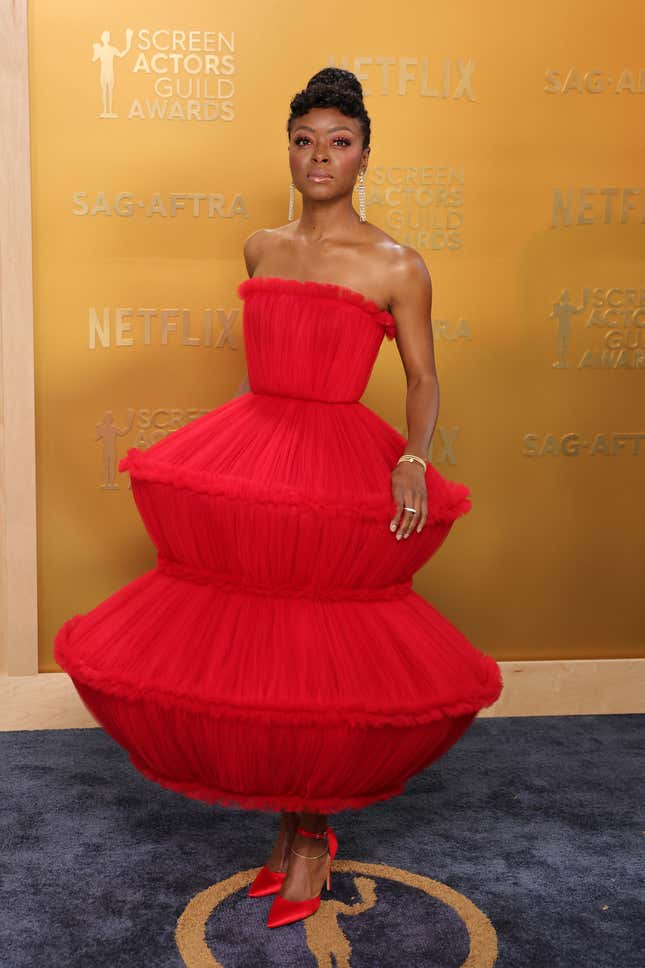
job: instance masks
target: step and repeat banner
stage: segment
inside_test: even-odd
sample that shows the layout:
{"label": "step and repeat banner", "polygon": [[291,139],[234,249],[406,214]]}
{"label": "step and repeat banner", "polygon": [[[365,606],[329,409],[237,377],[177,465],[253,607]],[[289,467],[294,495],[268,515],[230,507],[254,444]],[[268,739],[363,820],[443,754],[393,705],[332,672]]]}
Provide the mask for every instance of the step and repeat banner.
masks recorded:
{"label": "step and repeat banner", "polygon": [[[541,3],[537,9],[471,1],[440,5],[372,3],[368,11],[330,0],[322,11],[299,3],[175,2],[90,4],[74,0],[31,0],[29,11],[35,313],[40,670],[54,671],[53,634],[69,616],[88,609],[155,564],[156,556],[118,463],[128,447],[145,447],[233,397],[246,371],[238,283],[246,277],[242,242],[255,229],[287,222],[290,178],[286,129],[290,100],[314,72],[328,65],[350,68],[362,82],[373,129],[367,183],[367,219],[424,256],[433,281],[433,329],[442,403],[429,457],[445,477],[468,483],[474,503],[434,560],[415,578],[415,588],[497,660],[645,655],[642,571],[645,549],[642,506],[645,459],[645,59],[641,48],[645,17],[640,1]],[[404,372],[395,342],[384,343],[363,401],[406,436]]]}

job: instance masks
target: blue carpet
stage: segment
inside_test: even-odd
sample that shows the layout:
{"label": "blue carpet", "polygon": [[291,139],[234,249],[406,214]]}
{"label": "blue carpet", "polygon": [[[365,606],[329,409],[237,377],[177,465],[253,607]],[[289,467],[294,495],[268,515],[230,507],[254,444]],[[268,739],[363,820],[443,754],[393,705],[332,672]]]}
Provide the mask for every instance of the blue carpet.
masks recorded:
{"label": "blue carpet", "polygon": [[277,829],[277,815],[202,804],[165,790],[141,777],[131,766],[126,753],[100,729],[0,732],[0,965],[4,968],[227,968],[447,968],[497,966],[501,968],[644,968],[643,920],[643,715],[481,718],[443,758],[410,781],[403,796],[363,809],[329,816],[339,838],[338,862],[320,911],[306,921],[269,931],[264,924],[271,898],[249,899],[244,886],[269,852]]}

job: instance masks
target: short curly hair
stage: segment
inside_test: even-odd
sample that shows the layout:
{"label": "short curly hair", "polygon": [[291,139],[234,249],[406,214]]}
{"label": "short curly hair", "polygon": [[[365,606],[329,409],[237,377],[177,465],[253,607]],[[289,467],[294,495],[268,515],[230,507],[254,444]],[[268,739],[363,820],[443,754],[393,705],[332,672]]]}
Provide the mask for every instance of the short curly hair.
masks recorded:
{"label": "short curly hair", "polygon": [[371,122],[364,105],[362,85],[354,73],[340,68],[326,67],[312,76],[308,82],[306,88],[298,92],[290,101],[290,114],[286,127],[287,133],[290,138],[293,121],[317,107],[336,107],[346,116],[358,119],[363,133],[363,149],[370,146]]}

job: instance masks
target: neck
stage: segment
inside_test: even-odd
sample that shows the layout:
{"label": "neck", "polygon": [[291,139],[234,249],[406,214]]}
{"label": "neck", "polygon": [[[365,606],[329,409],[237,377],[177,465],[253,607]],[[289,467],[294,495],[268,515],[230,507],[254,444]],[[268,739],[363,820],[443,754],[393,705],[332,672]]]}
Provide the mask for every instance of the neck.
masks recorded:
{"label": "neck", "polygon": [[360,226],[360,219],[358,214],[351,204],[351,199],[343,198],[327,202],[303,198],[303,204],[302,213],[295,228],[294,234],[301,242],[312,243],[330,241],[340,236],[346,238],[348,233]]}

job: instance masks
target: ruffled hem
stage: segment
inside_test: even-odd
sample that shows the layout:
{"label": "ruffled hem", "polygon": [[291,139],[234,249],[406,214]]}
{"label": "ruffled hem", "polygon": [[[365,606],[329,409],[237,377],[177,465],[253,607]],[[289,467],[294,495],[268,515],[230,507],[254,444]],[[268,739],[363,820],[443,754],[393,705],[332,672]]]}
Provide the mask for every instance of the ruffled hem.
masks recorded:
{"label": "ruffled hem", "polygon": [[492,657],[482,653],[480,657],[482,673],[485,669],[485,681],[479,694],[448,702],[426,703],[423,707],[399,705],[396,710],[380,708],[330,706],[309,701],[306,706],[276,706],[248,701],[237,703],[220,696],[187,694],[175,689],[149,684],[144,686],[90,667],[74,647],[70,637],[75,624],[84,617],[76,614],[62,626],[55,638],[54,658],[72,679],[103,694],[134,702],[151,700],[165,710],[179,710],[206,716],[210,718],[293,726],[312,725],[328,728],[335,725],[359,728],[406,727],[425,724],[447,718],[457,718],[476,713],[495,702],[501,693],[503,685],[500,668]]}
{"label": "ruffled hem", "polygon": [[267,277],[255,276],[244,280],[238,285],[237,292],[242,299],[249,293],[255,291],[272,291],[300,295],[316,295],[322,298],[340,300],[355,305],[370,315],[378,323],[383,326],[388,339],[393,339],[396,334],[396,324],[393,315],[359,292],[350,288],[336,284],[319,282],[312,280],[303,280],[287,279],[280,277]]}
{"label": "ruffled hem", "polygon": [[[333,494],[309,488],[305,491],[274,482],[268,490],[266,483],[254,479],[194,470],[180,465],[167,463],[152,458],[139,448],[129,448],[117,466],[120,472],[128,470],[131,476],[144,480],[171,485],[176,488],[264,505],[283,506],[288,505],[325,515],[336,514],[353,518],[379,520],[395,511],[396,507],[391,491],[387,495],[362,493],[360,505],[337,499]],[[441,494],[435,494],[433,484],[437,477],[431,478],[432,465],[427,465],[426,478],[429,500],[427,524],[448,524],[471,510],[470,492],[465,484],[441,478]]]}
{"label": "ruffled hem", "polygon": [[200,783],[169,778],[154,770],[133,754],[129,753],[129,758],[132,764],[141,775],[165,788],[191,798],[211,804],[217,803],[226,807],[241,807],[249,810],[270,811],[275,812],[283,810],[328,813],[334,813],[349,809],[359,810],[373,803],[393,798],[404,792],[407,779],[382,791],[360,796],[312,797],[281,795],[249,795],[225,790]]}

